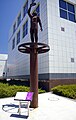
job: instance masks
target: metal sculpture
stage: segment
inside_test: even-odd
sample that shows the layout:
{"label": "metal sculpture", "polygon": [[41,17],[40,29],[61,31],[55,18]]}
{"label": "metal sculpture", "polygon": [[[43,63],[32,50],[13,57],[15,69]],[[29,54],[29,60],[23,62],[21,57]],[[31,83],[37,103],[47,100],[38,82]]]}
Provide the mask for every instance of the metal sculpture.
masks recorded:
{"label": "metal sculpture", "polygon": [[[32,3],[30,6],[30,8],[28,10],[28,14],[31,19],[31,25],[30,32],[31,38],[31,42],[27,43],[24,43],[18,46],[18,50],[23,53],[30,54],[30,91],[33,92],[34,92],[33,99],[31,103],[31,107],[36,108],[38,107],[38,54],[41,54],[49,51],[50,49],[50,47],[46,44],[42,43],[38,43],[38,22],[39,22],[41,29],[42,32],[42,25],[39,17],[34,13],[36,15],[31,15],[30,12],[32,6],[36,5],[36,3]],[[34,41],[35,38],[35,43]]]}
{"label": "metal sculpture", "polygon": [[30,13],[31,9],[32,6],[36,5],[36,3],[32,3],[31,5],[30,3],[30,6],[28,10],[28,14],[30,18],[31,21],[30,30],[31,41],[34,42],[34,38],[36,43],[38,42],[38,22],[39,24],[42,32],[42,29],[43,31],[41,21],[39,15],[38,17],[37,12],[34,11],[32,14]]}

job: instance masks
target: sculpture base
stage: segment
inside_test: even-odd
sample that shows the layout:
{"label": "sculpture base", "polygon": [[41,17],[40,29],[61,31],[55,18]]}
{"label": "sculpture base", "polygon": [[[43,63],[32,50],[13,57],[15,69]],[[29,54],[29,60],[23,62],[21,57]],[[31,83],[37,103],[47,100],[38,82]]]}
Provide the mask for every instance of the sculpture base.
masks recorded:
{"label": "sculpture base", "polygon": [[20,45],[19,44],[18,49],[20,52],[30,54],[30,91],[33,92],[34,92],[34,94],[33,99],[31,103],[31,107],[36,108],[38,107],[38,54],[44,53],[49,51],[50,49],[50,48],[47,44],[41,43],[24,43]]}
{"label": "sculpture base", "polygon": [[29,46],[31,47],[30,58],[30,91],[34,92],[33,99],[31,102],[31,107],[36,108],[38,107],[38,53],[36,52],[37,46],[35,43],[33,46]]}

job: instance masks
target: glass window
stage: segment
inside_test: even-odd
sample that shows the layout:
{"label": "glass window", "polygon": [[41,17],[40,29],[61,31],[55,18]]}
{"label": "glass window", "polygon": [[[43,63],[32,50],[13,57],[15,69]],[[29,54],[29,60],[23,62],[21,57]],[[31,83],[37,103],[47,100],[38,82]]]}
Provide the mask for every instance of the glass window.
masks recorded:
{"label": "glass window", "polygon": [[59,5],[60,9],[59,7],[60,11],[60,17],[71,21],[74,22],[75,22],[75,9],[74,5],[71,4],[63,0],[59,0]]}
{"label": "glass window", "polygon": [[63,11],[65,10],[60,9],[60,17],[65,18],[63,19],[67,19],[67,11]]}
{"label": "glass window", "polygon": [[71,21],[75,22],[75,15],[70,13],[68,13],[69,19]]}
{"label": "glass window", "polygon": [[18,17],[17,25],[18,27],[21,22],[21,12],[20,15]]}
{"label": "glass window", "polygon": [[71,62],[74,62],[74,58],[71,58]]}
{"label": "glass window", "polygon": [[12,51],[15,47],[15,37],[12,41]]}
{"label": "glass window", "polygon": [[23,39],[28,33],[28,21],[26,21],[26,22],[23,26]]}
{"label": "glass window", "polygon": [[75,6],[69,3],[67,3],[68,7],[68,11],[75,13],[74,7]]}
{"label": "glass window", "polygon": [[64,9],[67,9],[66,2],[62,0],[59,0],[59,6]]}
{"label": "glass window", "polygon": [[28,11],[28,1],[27,1],[23,9],[23,16],[24,18],[27,13]]}
{"label": "glass window", "polygon": [[28,20],[26,23],[26,36],[28,33]]}
{"label": "glass window", "polygon": [[38,5],[36,9],[36,11],[39,17],[40,15],[40,6]]}
{"label": "glass window", "polygon": [[13,34],[16,30],[16,22],[13,26]]}
{"label": "glass window", "polygon": [[20,41],[20,29],[19,32],[17,34],[17,44],[16,42],[17,46]]}
{"label": "glass window", "polygon": [[32,4],[34,1],[36,0],[32,0]]}
{"label": "glass window", "polygon": [[61,27],[61,31],[65,31],[65,28],[63,27]]}

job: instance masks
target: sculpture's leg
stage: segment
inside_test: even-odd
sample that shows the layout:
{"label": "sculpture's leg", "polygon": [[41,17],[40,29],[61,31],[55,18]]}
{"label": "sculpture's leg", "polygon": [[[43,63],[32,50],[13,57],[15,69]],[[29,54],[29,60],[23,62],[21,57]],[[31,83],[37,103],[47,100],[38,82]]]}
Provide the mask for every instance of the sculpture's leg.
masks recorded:
{"label": "sculpture's leg", "polygon": [[37,44],[38,40],[38,30],[35,30],[35,41]]}
{"label": "sculpture's leg", "polygon": [[31,30],[30,31],[31,42],[35,43],[34,42],[34,32],[35,31]]}
{"label": "sculpture's leg", "polygon": [[32,47],[31,45],[32,49],[32,50],[30,54],[30,91],[34,92],[33,99],[31,103],[31,107],[36,108],[38,107],[38,53],[36,52],[37,46],[35,43]]}

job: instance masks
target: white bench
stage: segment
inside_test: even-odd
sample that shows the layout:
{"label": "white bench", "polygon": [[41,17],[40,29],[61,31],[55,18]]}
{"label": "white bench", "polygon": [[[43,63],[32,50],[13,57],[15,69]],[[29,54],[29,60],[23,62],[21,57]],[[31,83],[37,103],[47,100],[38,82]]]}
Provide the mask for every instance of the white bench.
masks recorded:
{"label": "white bench", "polygon": [[33,92],[17,92],[15,97],[14,100],[19,101],[19,106],[18,111],[20,115],[21,113],[21,106],[23,102],[25,104],[26,102],[28,111],[28,117],[29,115],[29,109],[30,101],[32,101],[33,96]]}

